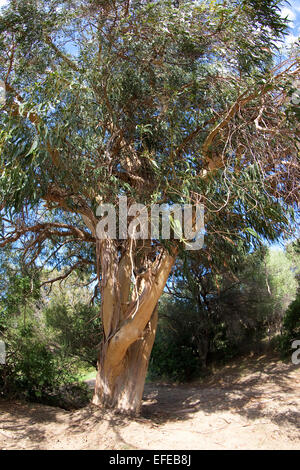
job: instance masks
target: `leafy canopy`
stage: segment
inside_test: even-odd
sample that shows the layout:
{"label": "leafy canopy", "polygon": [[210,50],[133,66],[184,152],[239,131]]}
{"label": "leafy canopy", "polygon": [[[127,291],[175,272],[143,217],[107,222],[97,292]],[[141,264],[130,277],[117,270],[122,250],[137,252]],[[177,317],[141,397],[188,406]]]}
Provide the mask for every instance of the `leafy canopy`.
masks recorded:
{"label": "leafy canopy", "polygon": [[[273,51],[286,28],[277,0],[260,1],[159,1],[133,0],[82,1],[14,0],[0,12],[0,77],[5,81],[7,98],[0,115],[0,203],[3,220],[2,246],[26,236],[32,254],[41,253],[41,245],[46,242],[55,247],[62,238],[71,243],[94,243],[95,209],[100,202],[116,203],[118,195],[125,194],[133,201],[149,204],[153,202],[179,203],[200,201],[205,204],[207,232],[224,241],[236,237],[255,242],[259,236],[275,239],[288,224],[288,217],[283,209],[285,203],[291,205],[297,197],[298,151],[299,130],[294,109],[287,95],[299,73],[298,57],[287,60],[285,64],[274,66]],[[81,215],[84,219],[92,233],[83,225]]]}

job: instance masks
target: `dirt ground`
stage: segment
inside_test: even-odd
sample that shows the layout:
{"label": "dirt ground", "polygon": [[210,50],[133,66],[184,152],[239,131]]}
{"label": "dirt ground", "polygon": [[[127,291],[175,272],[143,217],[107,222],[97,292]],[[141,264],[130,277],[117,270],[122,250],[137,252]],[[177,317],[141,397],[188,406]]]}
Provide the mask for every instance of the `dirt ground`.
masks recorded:
{"label": "dirt ground", "polygon": [[125,418],[109,412],[105,412],[91,405],[76,411],[65,411],[61,409],[42,405],[17,402],[0,401],[0,449],[113,449],[120,450],[153,449],[157,450],[168,449],[300,449],[300,367],[263,356],[254,358],[246,358],[217,371],[215,375],[203,381],[187,385],[146,384],[141,417],[132,419]]}

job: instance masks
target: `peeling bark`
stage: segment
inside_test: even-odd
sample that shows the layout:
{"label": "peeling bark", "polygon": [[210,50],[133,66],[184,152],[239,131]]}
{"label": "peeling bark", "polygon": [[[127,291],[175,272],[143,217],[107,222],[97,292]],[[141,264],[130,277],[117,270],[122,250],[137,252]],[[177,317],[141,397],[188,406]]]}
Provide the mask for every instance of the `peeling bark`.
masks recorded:
{"label": "peeling bark", "polygon": [[101,357],[97,376],[93,401],[94,404],[115,409],[119,412],[129,414],[135,415],[139,414],[140,410],[146,375],[151,352],[155,337],[158,315],[156,307],[143,333],[143,336],[136,341],[128,348],[124,357],[120,363],[112,367],[110,354],[104,349]]}
{"label": "peeling bark", "polygon": [[116,248],[113,241],[104,240],[98,250],[99,261],[101,262],[101,284],[102,302],[101,315],[103,324],[104,336],[98,363],[98,370],[93,401],[95,405],[113,408],[119,412],[138,415],[140,409],[145,380],[150,356],[156,333],[158,301],[162,293],[175,260],[175,252],[171,254],[165,251],[158,253],[155,259],[147,270],[136,280],[136,285],[132,284],[131,274],[133,270],[131,257],[127,250],[118,261]]}

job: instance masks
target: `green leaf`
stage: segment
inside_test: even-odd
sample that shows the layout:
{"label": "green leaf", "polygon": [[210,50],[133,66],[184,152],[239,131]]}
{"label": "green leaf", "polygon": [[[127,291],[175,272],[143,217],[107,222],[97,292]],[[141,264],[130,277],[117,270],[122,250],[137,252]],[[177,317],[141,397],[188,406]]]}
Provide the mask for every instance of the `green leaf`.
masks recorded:
{"label": "green leaf", "polygon": [[26,157],[32,154],[36,149],[38,145],[39,141],[38,137],[36,135],[36,137],[30,149],[26,155],[25,157]]}

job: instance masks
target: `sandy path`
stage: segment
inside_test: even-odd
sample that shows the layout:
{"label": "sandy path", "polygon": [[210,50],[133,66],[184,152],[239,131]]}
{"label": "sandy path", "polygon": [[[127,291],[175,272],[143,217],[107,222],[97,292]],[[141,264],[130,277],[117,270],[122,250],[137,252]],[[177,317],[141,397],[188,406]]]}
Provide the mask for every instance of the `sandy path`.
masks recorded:
{"label": "sandy path", "polygon": [[241,361],[236,365],[228,366],[205,382],[177,386],[158,384],[146,384],[142,416],[137,419],[128,419],[88,406],[83,409],[71,412],[42,405],[0,401],[0,449],[157,449],[300,449],[300,367],[262,357]]}

